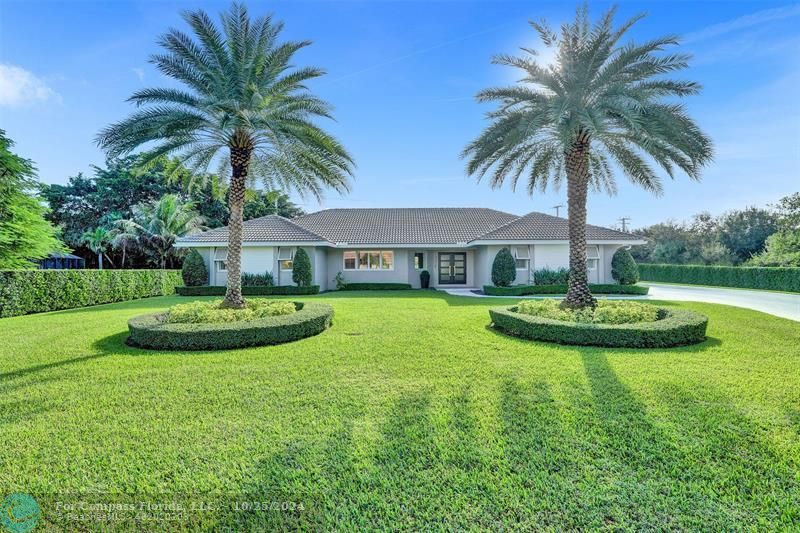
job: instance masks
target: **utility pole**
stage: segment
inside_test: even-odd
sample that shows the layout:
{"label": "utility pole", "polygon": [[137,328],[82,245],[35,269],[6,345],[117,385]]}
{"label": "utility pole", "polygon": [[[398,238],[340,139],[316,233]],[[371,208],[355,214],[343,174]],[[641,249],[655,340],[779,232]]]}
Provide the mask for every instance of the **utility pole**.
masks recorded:
{"label": "utility pole", "polygon": [[627,231],[627,222],[631,220],[631,218],[629,217],[622,217],[619,219],[617,219],[621,222],[622,226],[622,231],[625,232]]}
{"label": "utility pole", "polygon": [[565,206],[563,204],[559,204],[559,205],[552,206],[551,208],[555,209],[556,213],[555,216],[558,217],[559,217],[559,209]]}

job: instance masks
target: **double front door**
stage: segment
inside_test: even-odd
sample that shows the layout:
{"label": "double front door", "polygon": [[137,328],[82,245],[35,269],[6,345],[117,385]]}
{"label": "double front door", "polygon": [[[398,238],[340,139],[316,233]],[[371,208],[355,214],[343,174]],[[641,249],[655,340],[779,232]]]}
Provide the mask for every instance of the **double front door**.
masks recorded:
{"label": "double front door", "polygon": [[467,284],[467,276],[466,253],[462,252],[439,252],[438,284]]}

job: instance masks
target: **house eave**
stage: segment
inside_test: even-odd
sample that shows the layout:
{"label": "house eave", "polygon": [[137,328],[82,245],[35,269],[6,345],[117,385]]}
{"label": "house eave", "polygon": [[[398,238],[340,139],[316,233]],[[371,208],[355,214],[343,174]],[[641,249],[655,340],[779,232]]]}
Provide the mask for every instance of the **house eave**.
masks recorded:
{"label": "house eave", "polygon": [[[269,247],[292,246],[332,246],[332,244],[326,241],[245,241],[241,243],[243,248],[252,247]],[[178,241],[173,245],[178,248],[199,248],[222,247],[228,247],[228,241]]]}
{"label": "house eave", "polygon": [[[486,245],[511,244],[569,244],[569,240],[565,239],[499,239],[495,240],[491,239],[482,239],[471,241],[468,245]],[[602,239],[601,239],[587,239],[586,244],[605,245],[639,245],[646,244],[645,240]]]}

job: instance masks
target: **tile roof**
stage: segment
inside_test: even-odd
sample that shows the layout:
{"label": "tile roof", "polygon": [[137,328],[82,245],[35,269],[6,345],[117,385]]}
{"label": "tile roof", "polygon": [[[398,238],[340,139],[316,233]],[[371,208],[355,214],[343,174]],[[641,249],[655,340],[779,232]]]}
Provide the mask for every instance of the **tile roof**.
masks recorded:
{"label": "tile roof", "polygon": [[[270,215],[249,220],[243,223],[243,242],[314,242],[325,241],[326,239],[284,217],[276,215]],[[228,238],[228,227],[221,227],[207,231],[180,238],[179,243],[227,242]]]}
{"label": "tile roof", "polygon": [[332,243],[367,244],[448,244],[463,243],[473,240],[488,231],[516,219],[516,215],[484,208],[373,208],[371,209],[330,209],[308,214],[294,219],[298,224],[326,238]]}
{"label": "tile roof", "polygon": [[[496,240],[500,241],[519,240],[568,240],[568,219],[553,216],[538,212],[532,212],[484,234],[477,240]],[[641,240],[639,236],[602,227],[586,224],[586,236],[588,240]]]}
{"label": "tile roof", "polygon": [[[280,216],[272,215],[246,221],[243,225],[243,242],[320,242],[358,244],[387,244],[426,245],[468,243],[472,241],[561,240],[568,240],[568,223],[566,219],[535,212],[520,217],[506,212],[483,208],[378,208],[354,209],[336,208],[312,213],[290,220]],[[640,240],[638,236],[587,224],[587,238],[591,240]],[[223,242],[228,240],[227,226],[178,239],[181,244]]]}

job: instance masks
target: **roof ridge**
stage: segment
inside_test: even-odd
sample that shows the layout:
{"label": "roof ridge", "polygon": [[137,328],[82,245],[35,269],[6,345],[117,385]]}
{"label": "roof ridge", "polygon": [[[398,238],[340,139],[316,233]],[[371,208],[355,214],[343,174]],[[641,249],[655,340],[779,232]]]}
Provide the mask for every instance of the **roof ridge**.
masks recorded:
{"label": "roof ridge", "polygon": [[291,219],[275,214],[277,215],[272,215],[282,219],[286,222],[294,226],[299,228],[308,233],[326,242],[330,242],[328,238],[324,237],[313,231],[295,222]]}

